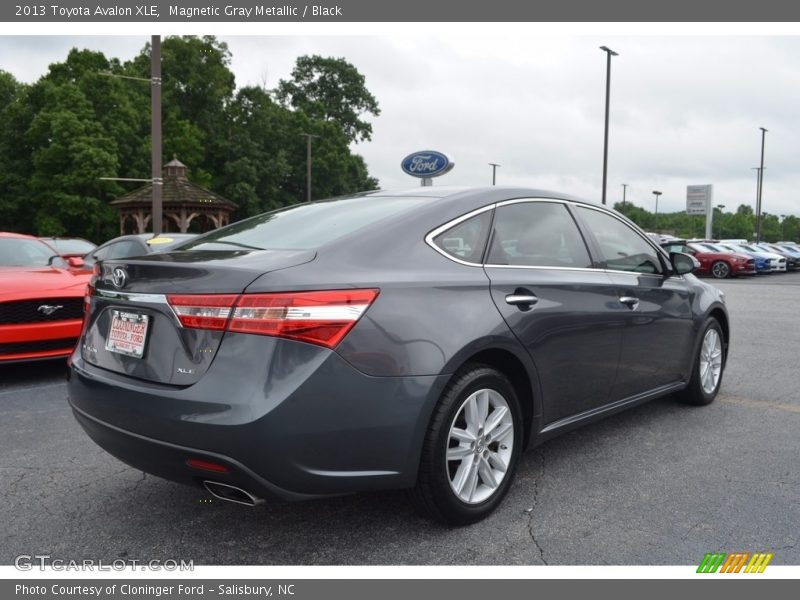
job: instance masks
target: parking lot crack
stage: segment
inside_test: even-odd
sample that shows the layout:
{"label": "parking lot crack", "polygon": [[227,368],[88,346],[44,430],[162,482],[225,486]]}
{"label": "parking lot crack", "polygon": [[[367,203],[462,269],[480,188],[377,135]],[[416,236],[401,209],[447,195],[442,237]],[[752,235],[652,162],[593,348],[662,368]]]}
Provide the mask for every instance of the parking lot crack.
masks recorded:
{"label": "parking lot crack", "polygon": [[532,540],[538,551],[539,557],[543,565],[549,565],[544,555],[544,551],[538,539],[534,530],[534,518],[535,510],[538,504],[539,489],[543,479],[545,468],[544,452],[538,452],[539,460],[539,467],[537,476],[534,482],[533,499],[532,507],[528,511],[528,532]]}
{"label": "parking lot crack", "polygon": [[137,480],[132,490],[132,492],[136,492],[143,481],[147,478],[147,474],[144,472],[141,473],[142,477],[138,480]]}
{"label": "parking lot crack", "polygon": [[686,533],[682,536],[681,541],[685,543],[692,531],[699,527],[702,524],[698,522],[698,523],[693,524],[686,532]]}
{"label": "parking lot crack", "polygon": [[9,482],[8,486],[7,493],[3,494],[4,496],[11,497],[15,495],[17,490],[17,487],[27,475],[27,471],[23,471],[18,473],[16,477]]}

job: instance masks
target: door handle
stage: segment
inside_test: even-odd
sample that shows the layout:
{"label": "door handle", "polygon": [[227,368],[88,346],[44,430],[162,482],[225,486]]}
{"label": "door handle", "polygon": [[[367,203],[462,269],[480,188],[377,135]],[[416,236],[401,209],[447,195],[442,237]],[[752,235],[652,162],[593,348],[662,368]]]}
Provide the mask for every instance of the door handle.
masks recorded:
{"label": "door handle", "polygon": [[619,298],[619,302],[627,306],[631,309],[635,309],[639,303],[639,299],[635,297],[629,296],[623,296]]}
{"label": "door handle", "polygon": [[524,294],[514,293],[506,296],[505,299],[506,303],[510,305],[515,305],[525,309],[538,302],[538,298],[532,294]]}

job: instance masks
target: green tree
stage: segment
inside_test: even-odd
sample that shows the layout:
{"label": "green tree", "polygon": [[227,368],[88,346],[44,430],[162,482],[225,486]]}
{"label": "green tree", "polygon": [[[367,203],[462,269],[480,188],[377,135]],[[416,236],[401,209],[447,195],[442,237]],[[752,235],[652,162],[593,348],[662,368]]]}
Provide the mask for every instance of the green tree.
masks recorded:
{"label": "green tree", "polygon": [[[115,235],[118,230],[116,213],[108,203],[131,186],[101,179],[105,177],[150,177],[150,87],[147,83],[107,76],[112,74],[148,78],[150,71],[150,45],[132,60],[124,63],[95,51],[72,49],[63,62],[51,64],[46,74],[31,86],[18,83],[10,74],[0,71],[0,228],[37,234],[80,235],[99,242]],[[377,115],[377,101],[363,88],[360,96],[349,87],[338,101],[338,118],[326,111],[314,113],[276,102],[265,89],[248,87],[236,91],[227,45],[211,37],[167,37],[162,44],[162,72],[163,162],[176,155],[189,166],[192,180],[239,203],[238,218],[304,200],[306,184],[305,132],[321,136],[314,141],[313,198],[377,188],[377,181],[369,175],[363,159],[349,151],[354,131],[368,137],[369,125],[351,118],[351,135],[340,119],[361,114],[357,103],[365,98]],[[337,72],[345,79],[363,82],[363,77],[341,59],[317,59],[321,68]],[[350,114],[342,103],[349,93],[356,101]]]}
{"label": "green tree", "polygon": [[113,184],[101,181],[101,177],[116,173],[118,164],[116,143],[93,117],[92,105],[76,85],[55,85],[44,82],[46,104],[33,119],[26,135],[32,149],[32,170],[29,181],[30,200],[35,208],[34,230],[41,235],[81,235],[85,237],[98,237],[113,218],[113,213],[104,200]]}
{"label": "green tree", "polygon": [[782,223],[782,234],[781,241],[793,241],[797,242],[800,241],[800,218],[793,215],[787,215]]}
{"label": "green tree", "polygon": [[781,239],[781,226],[779,218],[777,215],[766,213],[762,213],[761,226],[761,240],[767,242],[774,242]]}
{"label": "green tree", "polygon": [[[167,37],[161,43],[162,95],[162,129],[164,158],[168,159],[175,155],[191,167],[190,178],[200,185],[213,187],[214,175],[222,170],[227,159],[222,152],[223,141],[228,133],[227,107],[234,98],[235,78],[230,68],[231,54],[227,45],[212,36]],[[135,76],[149,78],[151,49],[149,42],[137,57],[122,66],[126,73]],[[142,109],[149,106],[149,87],[142,86],[148,95],[143,101]],[[149,148],[149,136],[146,141]]]}
{"label": "green tree", "polygon": [[291,80],[281,80],[276,91],[276,98],[285,105],[304,112],[310,119],[329,121],[338,124],[349,142],[356,142],[371,139],[372,125],[360,117],[366,113],[376,116],[380,115],[379,103],[366,87],[365,78],[355,67],[343,58],[336,58],[314,55],[299,57],[291,74]]}
{"label": "green tree", "polygon": [[736,210],[738,211],[726,219],[726,238],[735,239],[751,239],[755,230],[754,218],[751,210],[749,214],[745,211]]}
{"label": "green tree", "polygon": [[25,139],[25,133],[33,117],[28,100],[29,88],[15,80],[11,74],[0,70],[0,230],[13,231],[31,231],[29,226],[33,219],[33,209],[27,199],[27,174],[31,171],[30,152]]}

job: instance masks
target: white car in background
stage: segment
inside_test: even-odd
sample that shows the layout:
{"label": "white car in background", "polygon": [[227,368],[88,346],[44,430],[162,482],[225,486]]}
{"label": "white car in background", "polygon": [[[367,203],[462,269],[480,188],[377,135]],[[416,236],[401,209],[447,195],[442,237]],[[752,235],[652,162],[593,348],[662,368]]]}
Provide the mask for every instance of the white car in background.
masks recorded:
{"label": "white car in background", "polygon": [[721,240],[718,244],[735,252],[743,253],[747,253],[764,258],[768,259],[770,263],[771,272],[786,272],[787,268],[786,262],[786,258],[773,252],[769,252],[751,245],[745,240]]}
{"label": "white car in background", "polygon": [[792,249],[787,249],[778,245],[764,242],[757,244],[750,244],[759,249],[763,250],[766,252],[774,252],[786,259],[786,271],[794,271],[800,268],[800,250],[796,248]]}

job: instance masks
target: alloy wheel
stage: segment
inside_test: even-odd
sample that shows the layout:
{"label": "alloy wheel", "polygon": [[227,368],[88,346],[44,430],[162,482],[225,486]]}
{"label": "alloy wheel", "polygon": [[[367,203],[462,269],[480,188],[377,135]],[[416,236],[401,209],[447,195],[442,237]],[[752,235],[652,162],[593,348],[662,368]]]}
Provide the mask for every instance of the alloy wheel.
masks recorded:
{"label": "alloy wheel", "polygon": [[711,328],[707,330],[702,343],[700,354],[700,381],[703,389],[706,394],[710,394],[716,389],[721,375],[722,367],[722,344],[720,336],[716,329]]}
{"label": "alloy wheel", "polygon": [[470,394],[459,409],[450,427],[446,452],[446,466],[451,489],[463,503],[476,504],[486,501],[497,491],[508,471],[514,447],[514,424],[511,411],[505,398],[495,390],[486,388]]}
{"label": "alloy wheel", "polygon": [[729,267],[726,263],[722,262],[716,262],[712,267],[712,273],[714,277],[719,279],[723,279],[727,277],[730,271]]}

